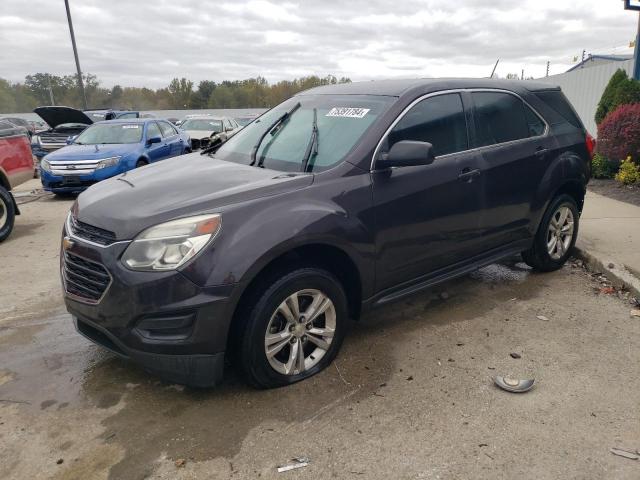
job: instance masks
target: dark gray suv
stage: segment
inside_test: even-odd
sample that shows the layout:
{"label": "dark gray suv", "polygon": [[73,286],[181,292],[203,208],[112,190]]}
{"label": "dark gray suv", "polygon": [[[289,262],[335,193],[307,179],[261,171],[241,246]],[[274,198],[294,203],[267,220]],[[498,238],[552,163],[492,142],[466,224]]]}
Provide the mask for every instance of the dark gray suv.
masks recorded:
{"label": "dark gray suv", "polygon": [[303,92],[262,115],[214,152],[192,154],[131,171],[93,186],[77,198],[64,228],[61,268],[66,303],[79,332],[95,342],[137,362],[166,379],[195,386],[212,386],[221,380],[225,355],[230,357],[255,387],[275,387],[299,381],[324,369],[338,353],[349,319],[356,319],[366,311],[520,252],[526,262],[540,272],[561,268],[575,243],[594,143],[560,89],[533,82],[472,79],[383,81],[326,86]]}

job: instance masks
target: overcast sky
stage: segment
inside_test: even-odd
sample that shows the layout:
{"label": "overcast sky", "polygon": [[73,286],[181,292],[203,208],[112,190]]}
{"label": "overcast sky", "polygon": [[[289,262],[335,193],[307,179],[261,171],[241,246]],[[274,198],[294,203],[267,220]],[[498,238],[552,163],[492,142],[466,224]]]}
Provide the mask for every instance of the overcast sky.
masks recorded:
{"label": "overcast sky", "polygon": [[[544,76],[547,59],[551,61],[551,73],[561,73],[572,65],[572,59],[584,49],[593,53],[632,53],[625,47],[635,36],[638,14],[624,10],[622,0],[395,0],[327,0],[282,2],[262,0],[241,0],[208,2],[204,0],[70,0],[81,65],[84,72],[96,74],[108,88],[114,85],[159,87],[167,85],[171,78],[185,76],[195,81],[239,79],[261,75],[272,81],[312,74],[346,76],[355,81],[391,77],[458,76],[488,76],[497,58],[502,59],[497,71],[500,76],[525,69],[525,76]],[[65,74],[75,71],[63,0],[2,0],[0,14],[0,77],[21,82],[26,74],[38,72]]]}

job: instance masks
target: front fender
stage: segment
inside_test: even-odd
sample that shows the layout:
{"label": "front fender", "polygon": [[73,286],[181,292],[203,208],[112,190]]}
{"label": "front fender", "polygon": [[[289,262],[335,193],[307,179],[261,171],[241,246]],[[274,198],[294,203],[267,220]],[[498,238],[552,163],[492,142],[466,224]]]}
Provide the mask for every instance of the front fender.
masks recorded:
{"label": "front fender", "polygon": [[[218,237],[201,255],[198,260],[188,265],[182,272],[196,283],[209,286],[239,283],[245,286],[267,265],[276,258],[299,247],[310,245],[328,245],[339,249],[351,259],[359,272],[364,296],[373,291],[374,279],[374,239],[365,214],[371,201],[370,187],[361,179],[348,181],[359,181],[363,188],[350,190],[347,198],[343,195],[334,196],[330,202],[313,201],[309,198],[327,198],[327,195],[315,195],[312,187],[276,197],[265,198],[229,207],[222,212],[222,228]],[[345,179],[341,179],[339,187],[343,193]],[[328,187],[314,184],[314,187],[324,189]]]}

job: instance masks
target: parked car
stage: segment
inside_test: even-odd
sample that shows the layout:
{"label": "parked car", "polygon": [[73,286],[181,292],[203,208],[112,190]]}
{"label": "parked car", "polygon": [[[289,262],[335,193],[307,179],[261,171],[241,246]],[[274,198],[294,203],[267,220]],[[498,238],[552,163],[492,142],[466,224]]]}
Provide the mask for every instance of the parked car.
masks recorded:
{"label": "parked car", "polygon": [[205,148],[213,141],[219,139],[225,141],[242,128],[236,123],[234,119],[227,117],[218,117],[206,115],[200,116],[193,116],[186,118],[180,126],[191,138],[191,142],[192,150],[197,150],[201,148]]}
{"label": "parked car", "polygon": [[62,270],[66,306],[81,334],[171,380],[197,386],[211,386],[221,379],[225,355],[231,355],[250,384],[260,387],[277,387],[302,380],[323,370],[337,355],[350,319],[357,319],[362,313],[515,254],[538,271],[556,270],[566,262],[576,241],[594,143],[560,89],[545,83],[473,79],[425,79],[354,83],[319,87],[294,96],[248,125],[211,155],[194,154],[102,182],[79,196],[64,226]]}
{"label": "parked car", "polygon": [[89,110],[83,111],[68,107],[60,106],[42,106],[34,110],[51,128],[32,136],[31,144],[34,155],[40,160],[47,154],[65,146],[68,138],[77,135],[90,125],[95,122],[119,118],[126,119],[139,118],[139,112],[131,111],[107,110]]}
{"label": "parked car", "polygon": [[45,131],[49,129],[49,127],[45,122],[36,120],[29,120],[29,124],[30,124],[32,128],[34,133],[39,133]]}
{"label": "parked car", "polygon": [[0,120],[0,242],[4,241],[10,234],[14,226],[15,216],[20,214],[18,206],[11,192],[13,188],[33,177],[34,169],[34,164],[28,137],[23,127],[18,127],[8,121]]}
{"label": "parked car", "polygon": [[95,123],[87,128],[68,145],[44,157],[41,163],[41,180],[44,189],[59,194],[77,193],[84,190],[92,184],[138,167],[190,152],[189,138],[185,133],[179,131],[167,121],[148,119],[119,119]]}
{"label": "parked car", "polygon": [[20,118],[14,117],[2,117],[0,120],[8,121],[10,123],[16,126],[21,127],[27,130],[27,133],[30,139],[35,132],[35,129],[29,121]]}
{"label": "parked car", "polygon": [[241,127],[243,127],[254,121],[256,119],[262,114],[248,114],[234,118],[237,124]]}

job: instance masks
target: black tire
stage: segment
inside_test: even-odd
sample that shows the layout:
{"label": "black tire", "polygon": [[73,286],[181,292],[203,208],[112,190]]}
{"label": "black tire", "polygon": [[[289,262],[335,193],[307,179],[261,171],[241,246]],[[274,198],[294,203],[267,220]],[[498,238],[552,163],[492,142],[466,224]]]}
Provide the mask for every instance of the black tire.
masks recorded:
{"label": "black tire", "polygon": [[13,229],[15,218],[15,209],[12,197],[11,195],[4,187],[0,186],[0,242],[4,241],[10,234]]}
{"label": "black tire", "polygon": [[135,168],[139,168],[143,166],[148,165],[148,163],[147,161],[143,159],[139,159],[136,163]]}
{"label": "black tire", "polygon": [[[532,246],[529,250],[522,252],[522,257],[527,264],[536,270],[544,272],[550,272],[561,268],[564,264],[571,254],[577,238],[579,228],[579,212],[575,200],[570,195],[562,194],[557,197],[552,201],[547,209],[539,226]],[[553,217],[562,206],[569,208],[573,216],[573,234],[569,246],[559,258],[552,258],[548,250],[547,245],[549,231],[549,227]]]}
{"label": "black tire", "polygon": [[[348,326],[348,311],[346,294],[340,282],[329,272],[316,268],[300,268],[278,277],[266,279],[258,285],[246,306],[235,319],[243,323],[235,334],[237,334],[235,352],[236,360],[248,383],[257,388],[273,388],[288,385],[310,377],[321,371],[331,363],[338,353]],[[317,289],[330,299],[335,309],[335,332],[329,347],[317,363],[301,373],[287,375],[277,371],[270,364],[265,351],[265,337],[272,316],[280,304],[291,295],[304,289]],[[309,342],[303,347],[309,349],[316,348]],[[293,348],[287,345],[283,349]]]}

